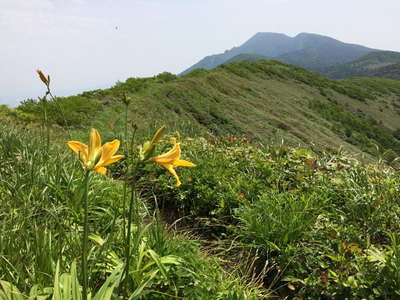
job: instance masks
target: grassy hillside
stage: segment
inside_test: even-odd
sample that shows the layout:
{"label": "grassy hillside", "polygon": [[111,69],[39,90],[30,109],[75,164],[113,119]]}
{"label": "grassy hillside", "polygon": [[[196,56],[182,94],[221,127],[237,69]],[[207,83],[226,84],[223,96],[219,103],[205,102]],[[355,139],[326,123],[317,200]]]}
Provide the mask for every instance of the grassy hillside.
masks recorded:
{"label": "grassy hillside", "polygon": [[[61,126],[65,124],[75,127],[92,125],[102,129],[108,134],[117,135],[122,131],[124,120],[124,105],[121,99],[125,92],[132,100],[128,114],[130,119],[138,126],[138,132],[146,134],[152,128],[164,123],[174,130],[182,131],[190,135],[207,135],[246,134],[264,143],[278,142],[282,140],[291,145],[313,145],[317,148],[334,149],[341,147],[354,153],[372,155],[385,155],[393,157],[393,153],[399,153],[400,149],[399,137],[400,93],[400,81],[386,79],[358,78],[338,81],[329,79],[297,67],[273,61],[262,61],[258,62],[241,62],[221,66],[214,70],[198,70],[180,78],[168,73],[164,73],[152,78],[137,79],[131,78],[109,89],[92,91],[66,98],[57,98],[48,108],[51,121]],[[40,119],[42,110],[37,101],[29,100],[21,104],[12,114],[22,120]],[[192,132],[186,132],[189,124]]]}
{"label": "grassy hillside", "polygon": [[268,58],[262,55],[252,54],[240,54],[236,56],[231,58],[224,62],[224,64],[228,64],[236,62],[247,61],[254,62],[262,60],[267,60]]}
{"label": "grassy hillside", "polygon": [[391,51],[380,51],[378,52],[372,52],[360,58],[348,63],[335,66],[326,69],[322,73],[330,77],[335,78],[342,78],[358,76],[369,77],[378,77],[385,78],[400,79],[400,53]]}
{"label": "grassy hillside", "polygon": [[[397,80],[359,78],[350,80],[334,81],[293,66],[271,61],[236,63],[222,66],[212,71],[199,70],[180,78],[168,73],[145,79],[132,78],[110,89],[87,92],[73,97],[24,101],[16,110],[0,106],[0,295],[0,299],[86,299],[102,300],[121,299],[213,299],[217,300],[296,299],[396,299],[400,294],[400,211],[399,206],[400,184],[398,166],[394,162],[399,150],[399,132],[397,127],[400,87]],[[153,137],[154,130],[164,124],[168,126],[168,132],[161,130]],[[359,161],[361,153],[367,160]]]}
{"label": "grassy hillside", "polygon": [[[383,164],[363,165],[343,152],[332,154],[278,145],[263,146],[243,138],[231,136],[225,138],[180,138],[183,158],[196,163],[196,168],[182,168],[178,170],[183,185],[178,188],[174,187],[174,180],[160,167],[151,162],[142,166],[132,175],[132,163],[138,160],[137,146],[145,140],[137,137],[130,146],[119,151],[128,155],[126,159],[109,166],[108,177],[91,172],[89,181],[88,208],[89,253],[88,258],[89,290],[98,300],[123,299],[124,293],[133,299],[186,299],[249,300],[294,297],[302,299],[336,298],[363,299],[373,295],[377,298],[395,299],[399,294],[400,245],[398,236],[400,220],[399,199],[399,173]],[[2,122],[0,133],[0,238],[0,299],[49,299],[81,299],[82,288],[81,255],[85,211],[84,200],[85,191],[81,164],[65,143],[67,138],[52,138],[48,148],[42,131]],[[123,274],[127,230],[131,227],[127,286]],[[159,143],[155,155],[170,147],[166,138]],[[130,199],[134,199],[133,218],[128,217]],[[88,128],[84,128],[78,133],[86,137],[79,140],[86,142]],[[106,138],[101,131],[104,140],[109,141],[116,137],[110,134]],[[128,131],[128,145],[132,140],[133,131]],[[132,226],[126,226],[129,219],[133,221]]]}

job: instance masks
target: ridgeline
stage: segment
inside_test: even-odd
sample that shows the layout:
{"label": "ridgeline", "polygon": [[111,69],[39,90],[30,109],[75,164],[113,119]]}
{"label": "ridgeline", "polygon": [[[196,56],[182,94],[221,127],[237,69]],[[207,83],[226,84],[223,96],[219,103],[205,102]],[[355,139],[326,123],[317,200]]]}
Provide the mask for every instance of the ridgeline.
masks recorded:
{"label": "ridgeline", "polygon": [[[124,120],[124,105],[121,100],[125,94],[132,99],[129,112],[129,117],[145,135],[152,129],[162,124],[190,136],[211,134],[215,136],[236,135],[245,135],[264,143],[274,143],[284,141],[290,145],[312,146],[317,149],[334,149],[341,147],[353,153],[367,153],[367,155],[385,155],[390,160],[400,153],[400,127],[398,120],[400,113],[400,81],[380,78],[355,78],[340,80],[332,80],[298,67],[274,61],[263,60],[255,62],[244,61],[220,66],[214,70],[197,70],[181,78],[169,73],[163,73],[151,78],[130,78],[109,89],[89,91],[76,96],[56,98],[55,102],[49,103],[49,115],[50,121],[61,126],[76,128],[83,126],[94,126],[112,135],[119,135],[122,131]],[[42,110],[36,100],[26,100],[11,114],[22,121],[41,120]]]}

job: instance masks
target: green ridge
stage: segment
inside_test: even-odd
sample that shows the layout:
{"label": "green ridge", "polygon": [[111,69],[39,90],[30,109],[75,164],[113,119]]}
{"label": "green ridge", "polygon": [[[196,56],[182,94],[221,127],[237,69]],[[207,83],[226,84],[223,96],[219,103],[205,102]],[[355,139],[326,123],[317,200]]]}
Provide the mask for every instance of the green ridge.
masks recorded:
{"label": "green ridge", "polygon": [[330,77],[335,78],[344,78],[353,76],[374,77],[390,78],[395,79],[400,79],[400,53],[391,51],[378,51],[376,52],[372,52],[362,57],[351,62],[330,67],[323,71],[324,74]]}
{"label": "green ridge", "polygon": [[[325,149],[342,147],[354,153],[377,154],[377,145],[381,154],[387,151],[399,152],[399,147],[400,82],[395,80],[372,78],[357,78],[342,80],[332,80],[298,67],[274,61],[261,61],[257,62],[241,62],[221,66],[214,70],[197,70],[181,78],[166,72],[151,78],[131,78],[108,89],[85,92],[80,95],[57,99],[49,108],[51,120],[60,125],[83,126],[92,125],[114,135],[122,132],[124,106],[121,100],[123,92],[133,99],[129,115],[139,128],[139,132],[145,128],[153,128],[163,124],[189,135],[206,135],[247,134],[264,143],[276,142],[283,139],[290,145],[313,145]],[[35,100],[26,100],[12,113],[23,120],[41,119],[41,109]]]}

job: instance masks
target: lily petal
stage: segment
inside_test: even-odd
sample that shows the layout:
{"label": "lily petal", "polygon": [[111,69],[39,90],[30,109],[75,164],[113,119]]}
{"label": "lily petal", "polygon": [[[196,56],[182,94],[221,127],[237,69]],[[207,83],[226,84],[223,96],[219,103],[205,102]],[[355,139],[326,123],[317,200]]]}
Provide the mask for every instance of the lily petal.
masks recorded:
{"label": "lily petal", "polygon": [[173,165],[177,167],[179,166],[188,167],[196,167],[196,165],[188,161],[184,160],[178,160],[173,162]]}
{"label": "lily petal", "polygon": [[179,143],[176,143],[173,148],[169,151],[154,158],[152,159],[156,162],[162,164],[160,163],[165,163],[172,162],[176,160],[179,160],[181,154],[180,145]]}
{"label": "lily petal", "polygon": [[103,167],[95,167],[93,170],[98,173],[104,175],[106,175],[107,171],[107,169]]}
{"label": "lily petal", "polygon": [[96,168],[100,167],[104,167],[113,163],[123,158],[125,156],[123,155],[116,155],[105,161],[100,161],[96,166]]}
{"label": "lily petal", "polygon": [[76,153],[82,155],[84,160],[87,161],[88,157],[88,146],[78,141],[68,141],[67,143],[70,148]]}
{"label": "lily petal", "polygon": [[106,161],[110,159],[118,150],[120,145],[120,141],[118,140],[113,140],[115,141],[105,143],[103,146],[103,149],[101,159],[100,161]]}
{"label": "lily petal", "polygon": [[172,165],[163,165],[168,171],[176,180],[176,187],[178,187],[182,184],[181,183],[177,174],[175,170]]}
{"label": "lily petal", "polygon": [[89,156],[92,156],[96,154],[94,153],[98,153],[98,151],[101,147],[101,138],[99,132],[95,129],[91,129],[91,131],[89,137]]}

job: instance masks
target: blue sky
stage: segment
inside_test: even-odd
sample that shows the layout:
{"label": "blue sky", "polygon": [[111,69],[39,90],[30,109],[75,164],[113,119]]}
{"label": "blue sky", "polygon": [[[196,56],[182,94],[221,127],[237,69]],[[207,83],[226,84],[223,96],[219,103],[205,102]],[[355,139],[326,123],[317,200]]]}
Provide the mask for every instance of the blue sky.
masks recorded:
{"label": "blue sky", "polygon": [[399,18],[400,0],[341,0],[331,1],[309,0],[110,0],[0,0],[0,65],[2,72],[0,76],[0,104],[16,105],[20,100],[36,97],[43,94],[43,88],[34,71],[38,68],[51,75],[53,88],[56,95],[71,95],[85,90],[110,87],[118,80],[122,81],[129,77],[151,76],[164,71],[179,73],[205,56],[221,52],[241,44],[257,32],[279,32],[293,36],[301,32],[317,33],[330,36],[346,42],[356,43],[375,48],[400,51]]}

